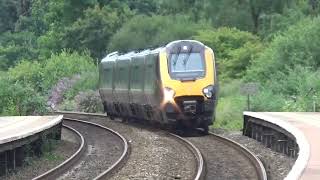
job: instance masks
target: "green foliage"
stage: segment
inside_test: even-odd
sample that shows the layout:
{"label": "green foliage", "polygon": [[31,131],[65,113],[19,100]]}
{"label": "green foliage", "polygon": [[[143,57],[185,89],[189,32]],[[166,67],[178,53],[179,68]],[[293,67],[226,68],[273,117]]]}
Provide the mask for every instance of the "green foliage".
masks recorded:
{"label": "green foliage", "polygon": [[98,81],[99,77],[98,76],[98,71],[91,71],[89,72],[83,73],[80,78],[72,88],[67,91],[65,95],[67,100],[71,100],[80,92],[84,92],[89,90],[93,90],[97,89]]}
{"label": "green foliage", "polygon": [[17,31],[17,25],[20,20],[20,18],[25,19],[23,18],[30,15],[31,0],[1,0],[0,3],[0,10],[1,8],[0,15],[0,34],[4,32],[10,32]]}
{"label": "green foliage", "polygon": [[204,27],[191,21],[186,17],[180,16],[154,16],[150,17],[146,16],[135,16],[116,33],[112,38],[109,45],[109,50],[114,51],[116,50],[123,51],[142,49],[149,47],[159,46],[169,42],[170,41],[178,39],[187,39],[191,37],[197,30]]}
{"label": "green foliage", "polygon": [[203,30],[199,31],[197,35],[192,38],[199,40],[210,47],[215,51],[218,64],[219,72],[221,75],[221,79],[230,79],[239,78],[243,77],[245,73],[247,68],[251,63],[253,59],[257,58],[258,54],[262,51],[262,44],[258,37],[248,32],[241,31],[234,28],[228,28],[224,27],[216,30]]}
{"label": "green foliage", "polygon": [[268,111],[275,112],[282,111],[282,108],[285,104],[285,99],[282,95],[278,94],[276,94],[270,89],[266,87],[265,88],[260,90],[258,94],[252,97],[251,98],[250,110],[253,111],[259,111],[257,112],[264,111]]}
{"label": "green foliage", "polygon": [[[299,66],[294,69],[290,70],[288,74],[284,74],[280,75],[275,79],[268,81],[265,86],[261,91],[253,100],[253,110],[256,111],[313,111],[313,103],[320,104],[319,98],[320,96],[320,82],[319,78],[320,72],[318,71],[313,71],[309,68],[301,67]],[[269,100],[272,99],[272,101]]]}
{"label": "green foliage", "polygon": [[65,47],[82,51],[85,49],[89,49],[93,56],[101,58],[106,51],[106,47],[111,37],[122,24],[124,22],[131,16],[132,16],[132,12],[126,7],[123,9],[115,10],[107,6],[101,8],[98,6],[94,6],[96,7],[87,9],[84,13],[84,18],[78,19],[72,26],[67,28],[63,40]]}
{"label": "green foliage", "polygon": [[127,3],[130,9],[134,10],[136,13],[140,14],[151,15],[156,12],[158,11],[158,9],[157,0],[127,0]]}
{"label": "green foliage", "polygon": [[221,84],[220,88],[219,97],[218,103],[216,111],[216,121],[215,121],[213,126],[216,128],[221,128],[233,130],[238,130],[242,129],[243,122],[242,115],[243,111],[246,110],[246,97],[240,95],[240,91],[239,89],[241,85],[242,82],[239,80],[234,80],[227,83]]}
{"label": "green foliage", "polygon": [[0,114],[9,115],[21,115],[42,114],[47,111],[46,106],[47,96],[47,92],[57,81],[63,77],[69,77],[75,74],[80,74],[84,73],[84,79],[80,81],[81,85],[75,87],[79,89],[94,88],[96,81],[97,83],[96,66],[91,62],[93,62],[92,58],[87,54],[69,53],[65,51],[59,54],[54,54],[44,63],[25,61],[20,62],[16,67],[9,69],[9,72],[1,73],[0,80]]}
{"label": "green foliage", "polygon": [[45,100],[43,96],[37,92],[31,87],[28,85],[22,85],[19,81],[15,82],[14,82],[6,77],[7,78],[1,78],[1,82],[0,83],[1,87],[6,87],[0,89],[0,100],[1,98],[0,107],[0,114],[9,115],[23,115],[42,114],[46,112],[45,105]]}
{"label": "green foliage", "polygon": [[268,40],[271,40],[276,34],[287,30],[291,25],[295,24],[306,17],[306,15],[300,10],[296,8],[292,9],[285,9],[283,13],[281,14],[279,13],[275,13],[261,17],[261,24],[260,28],[259,35]]}
{"label": "green foliage", "polygon": [[252,67],[249,69],[247,79],[251,81],[256,80],[265,82],[270,79],[276,78],[280,73],[287,74],[290,69],[294,69],[296,66],[300,66],[309,67],[313,70],[317,70],[320,66],[320,53],[319,49],[320,45],[320,18],[312,19],[308,18],[289,28],[289,30],[275,37],[275,38],[261,56],[254,61]]}
{"label": "green foliage", "polygon": [[9,69],[9,70],[7,74],[10,78],[13,81],[21,83],[24,85],[28,84],[37,91],[43,90],[42,89],[42,83],[43,79],[42,70],[43,70],[41,64],[37,62],[23,61],[22,61],[13,68]]}
{"label": "green foliage", "polygon": [[5,70],[13,66],[23,59],[31,60],[31,61],[38,56],[38,52],[36,42],[36,37],[34,33],[28,32],[24,32],[14,33],[6,32],[8,33],[3,33],[0,37],[0,69],[4,69]]}
{"label": "green foliage", "polygon": [[92,113],[97,112],[103,112],[103,108],[102,104],[101,99],[98,93],[94,91],[90,90],[86,92],[80,92],[75,98],[75,99],[77,103],[77,111],[84,112]]}
{"label": "green foliage", "polygon": [[74,101],[80,91],[95,90],[98,77],[96,67],[94,63],[108,52],[117,50],[125,51],[149,48],[163,45],[170,41],[180,39],[196,39],[213,48],[219,67],[221,87],[220,100],[217,111],[217,121],[215,126],[234,129],[240,129],[242,125],[241,111],[245,109],[246,97],[241,96],[238,91],[241,84],[241,78],[245,81],[260,82],[261,86],[260,92],[252,98],[252,107],[254,111],[312,111],[314,103],[319,105],[320,91],[319,85],[320,53],[320,20],[318,16],[320,12],[319,0],[292,0],[288,1],[270,0],[266,1],[256,0],[244,0],[240,1],[228,0],[114,0],[1,0],[0,8],[0,114],[13,115],[40,114],[46,111],[45,104],[49,91],[58,80],[64,77],[72,77],[76,74],[81,78],[64,96],[66,100],[64,104],[66,108],[77,108],[76,103],[81,104],[80,109],[84,111],[94,111],[99,110],[98,105],[93,103],[97,95],[82,93],[86,98],[78,102]]}
{"label": "green foliage", "polygon": [[70,77],[75,74],[80,74],[86,72],[94,72],[96,68],[96,66],[92,63],[93,61],[91,57],[87,54],[85,53],[81,55],[80,54],[75,52],[73,53],[69,53],[66,51],[61,52],[63,53],[58,54],[54,54],[47,60],[45,64],[45,68],[43,70],[43,77],[45,78],[42,84],[45,90],[47,90],[53,86],[57,81],[63,77]]}

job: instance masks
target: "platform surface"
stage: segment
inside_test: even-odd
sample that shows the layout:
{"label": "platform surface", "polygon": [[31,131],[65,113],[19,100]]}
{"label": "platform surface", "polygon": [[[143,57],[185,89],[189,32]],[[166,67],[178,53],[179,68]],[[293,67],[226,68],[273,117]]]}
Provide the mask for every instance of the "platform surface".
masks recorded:
{"label": "platform surface", "polygon": [[[299,144],[300,151],[308,152],[307,158],[305,163],[297,160],[295,166],[303,165],[304,169],[299,179],[307,180],[311,180],[320,179],[320,113],[313,113],[291,112],[261,112],[257,113],[251,112],[244,112],[245,115],[251,116],[268,121],[273,121],[272,122],[281,126],[286,129],[290,129],[291,133],[299,139],[300,133],[301,131],[308,144],[301,148]],[[292,127],[298,130],[299,131],[292,131]],[[299,152],[299,157],[302,153]],[[285,123],[280,122],[284,121]],[[307,149],[307,151],[304,150]]]}
{"label": "platform surface", "polygon": [[0,117],[0,145],[6,143],[10,142],[30,136],[50,128],[58,124],[62,121],[63,116],[61,115],[59,116],[16,116]]}

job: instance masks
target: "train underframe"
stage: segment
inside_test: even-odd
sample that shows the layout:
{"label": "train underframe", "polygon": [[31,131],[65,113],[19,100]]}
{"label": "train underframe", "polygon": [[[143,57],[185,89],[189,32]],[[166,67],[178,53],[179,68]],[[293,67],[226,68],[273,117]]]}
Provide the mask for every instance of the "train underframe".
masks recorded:
{"label": "train underframe", "polygon": [[181,97],[175,98],[175,102],[168,103],[165,105],[164,110],[169,121],[173,121],[180,128],[200,128],[204,129],[205,132],[208,132],[210,124],[211,125],[212,125],[215,117],[215,100],[211,99],[207,100],[204,100],[203,97],[199,96],[200,97],[185,96],[187,97]]}
{"label": "train underframe", "polygon": [[168,126],[183,130],[187,129],[202,128],[206,133],[209,129],[209,126],[212,125],[215,117],[215,109],[216,101],[212,99],[204,100],[202,96],[196,97],[178,97],[172,102],[168,102],[163,105],[162,108],[156,107],[152,107],[148,105],[133,104],[123,103],[116,103],[112,102],[110,103],[104,102],[104,109],[111,119],[115,117],[121,118],[125,121],[130,119],[134,119],[142,121],[148,121],[151,123],[157,123],[163,125],[168,125]]}

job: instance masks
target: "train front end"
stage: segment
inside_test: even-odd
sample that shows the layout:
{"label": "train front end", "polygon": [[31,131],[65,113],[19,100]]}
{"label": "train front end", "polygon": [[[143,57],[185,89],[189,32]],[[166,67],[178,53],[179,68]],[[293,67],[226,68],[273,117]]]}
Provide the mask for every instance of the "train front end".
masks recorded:
{"label": "train front end", "polygon": [[204,45],[200,42],[192,40],[182,40],[169,43],[165,48],[165,50],[160,55],[160,69],[163,97],[161,106],[168,120],[174,123],[189,127],[190,128],[202,128],[206,131],[208,131],[208,126],[213,123],[215,115],[215,108],[217,101],[217,93],[218,89],[214,54],[211,48]]}

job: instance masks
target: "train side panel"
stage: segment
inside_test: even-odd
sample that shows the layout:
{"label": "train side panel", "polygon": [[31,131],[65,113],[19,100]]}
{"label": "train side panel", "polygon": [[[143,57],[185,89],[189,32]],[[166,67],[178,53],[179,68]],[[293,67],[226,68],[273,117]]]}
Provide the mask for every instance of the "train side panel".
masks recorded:
{"label": "train side panel", "polygon": [[115,73],[114,84],[114,89],[117,101],[117,102],[122,103],[127,103],[128,99],[129,99],[128,95],[129,89],[129,68],[130,60],[126,59],[127,60],[117,60],[116,63]]}
{"label": "train side panel", "polygon": [[145,66],[144,81],[144,93],[147,100],[145,103],[144,110],[146,115],[148,116],[145,118],[151,120],[149,121],[157,122],[163,124],[167,123],[163,120],[162,115],[161,107],[162,93],[162,89],[160,76],[159,61],[159,54],[158,52],[156,53],[151,53],[147,55],[146,56]]}
{"label": "train side panel", "polygon": [[160,83],[160,77],[158,57],[159,57],[158,54],[148,54],[146,57],[145,65],[144,84],[144,93],[147,99],[147,104],[154,107],[159,107],[159,105],[161,101],[161,87],[158,86],[162,83]]}

